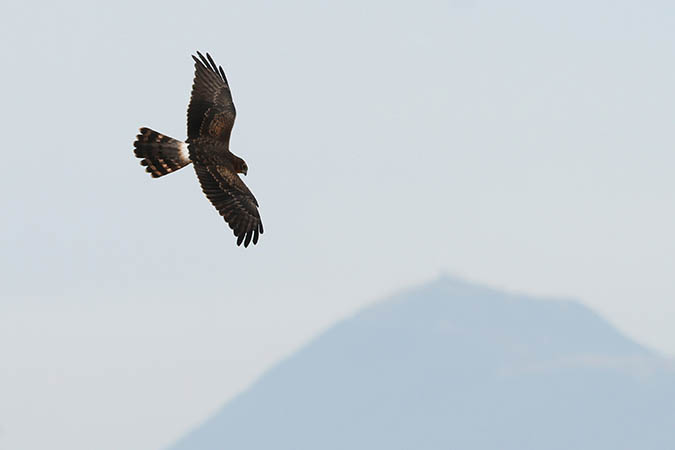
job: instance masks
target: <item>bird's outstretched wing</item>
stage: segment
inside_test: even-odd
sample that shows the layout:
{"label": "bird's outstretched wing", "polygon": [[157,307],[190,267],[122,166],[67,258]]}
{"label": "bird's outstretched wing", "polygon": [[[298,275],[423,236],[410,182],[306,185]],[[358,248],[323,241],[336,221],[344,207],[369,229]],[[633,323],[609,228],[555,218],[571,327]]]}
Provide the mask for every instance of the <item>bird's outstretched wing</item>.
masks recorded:
{"label": "bird's outstretched wing", "polygon": [[237,238],[237,245],[243,244],[246,248],[252,240],[255,245],[263,231],[263,225],[259,214],[257,201],[246,185],[232,169],[225,165],[208,165],[196,162],[194,166],[203,191],[231,228]]}
{"label": "bird's outstretched wing", "polygon": [[213,139],[228,144],[236,113],[228,83],[222,67],[217,66],[209,54],[205,57],[197,51],[199,58],[192,56],[195,62],[195,76],[187,115],[188,143],[199,137]]}

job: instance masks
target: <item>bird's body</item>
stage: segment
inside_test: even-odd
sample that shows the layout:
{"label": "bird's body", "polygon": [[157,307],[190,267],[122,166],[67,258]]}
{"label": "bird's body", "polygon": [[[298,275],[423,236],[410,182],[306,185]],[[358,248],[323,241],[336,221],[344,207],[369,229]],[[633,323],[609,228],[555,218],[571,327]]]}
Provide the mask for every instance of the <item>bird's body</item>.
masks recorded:
{"label": "bird's body", "polygon": [[248,168],[244,160],[229,151],[229,141],[236,114],[228,83],[222,68],[216,65],[208,53],[205,57],[198,52],[199,58],[193,56],[195,63],[195,75],[190,102],[188,107],[187,140],[182,142],[146,128],[141,128],[134,145],[136,156],[142,159],[141,163],[153,177],[159,177],[177,170],[192,162],[204,193],[228,224],[237,238],[237,246],[243,243],[246,248],[251,241],[256,244],[263,228],[258,209],[258,202],[238,174],[247,174]]}

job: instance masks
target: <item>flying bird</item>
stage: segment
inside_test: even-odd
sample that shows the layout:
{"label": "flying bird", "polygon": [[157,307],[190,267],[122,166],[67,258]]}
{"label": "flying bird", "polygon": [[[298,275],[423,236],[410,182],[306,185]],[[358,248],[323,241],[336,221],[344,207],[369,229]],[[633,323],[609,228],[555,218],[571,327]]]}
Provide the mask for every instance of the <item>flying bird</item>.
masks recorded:
{"label": "flying bird", "polygon": [[192,56],[195,63],[195,74],[187,116],[187,138],[185,142],[167,136],[145,127],[141,128],[134,144],[134,152],[148,172],[155,178],[171,173],[192,163],[204,194],[223,217],[237,238],[237,245],[256,244],[263,229],[257,200],[238,174],[247,174],[248,166],[244,160],[230,152],[229,141],[236,114],[229,86],[222,67],[217,66],[209,54],[203,55],[197,51],[198,57]]}

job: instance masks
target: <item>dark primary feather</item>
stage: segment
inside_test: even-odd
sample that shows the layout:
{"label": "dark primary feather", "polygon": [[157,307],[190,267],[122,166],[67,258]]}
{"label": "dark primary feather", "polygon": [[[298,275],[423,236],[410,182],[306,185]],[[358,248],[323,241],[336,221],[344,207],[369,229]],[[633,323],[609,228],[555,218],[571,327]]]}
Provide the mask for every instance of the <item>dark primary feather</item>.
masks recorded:
{"label": "dark primary feather", "polygon": [[190,102],[188,109],[188,142],[198,137],[210,137],[229,144],[229,139],[236,113],[228,83],[222,68],[217,66],[209,54],[205,57],[197,51],[199,58],[192,56],[195,62],[195,75]]}
{"label": "dark primary feather", "polygon": [[257,208],[258,204],[255,198],[236,173],[226,166],[220,165],[206,165],[196,162],[194,166],[204,193],[228,224],[237,238],[237,245],[244,243],[245,248],[252,242],[256,244],[260,235],[263,231],[263,225]]}

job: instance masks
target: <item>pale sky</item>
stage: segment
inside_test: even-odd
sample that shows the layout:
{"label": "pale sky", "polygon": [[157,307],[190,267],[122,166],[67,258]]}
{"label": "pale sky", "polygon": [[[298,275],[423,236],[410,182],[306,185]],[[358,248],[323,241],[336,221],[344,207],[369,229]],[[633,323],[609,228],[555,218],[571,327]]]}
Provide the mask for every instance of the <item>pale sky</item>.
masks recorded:
{"label": "pale sky", "polygon": [[[628,335],[666,355],[675,356],[675,155],[673,151],[675,108],[675,7],[669,2],[590,1],[549,2],[461,1],[411,2],[163,2],[151,3],[4,2],[0,8],[0,46],[3,63],[0,114],[4,128],[4,169],[0,184],[0,273],[0,449],[157,449],[174,441],[275,362],[328,325],[387,294],[446,272],[512,291],[576,299],[603,315]],[[266,231],[256,248],[237,248],[230,231],[203,195],[191,167],[156,181],[148,177],[132,154],[132,143],[138,128],[145,125],[182,140],[193,69],[190,53],[207,50],[228,75],[238,113],[230,145],[250,166],[245,180],[258,199]]]}

